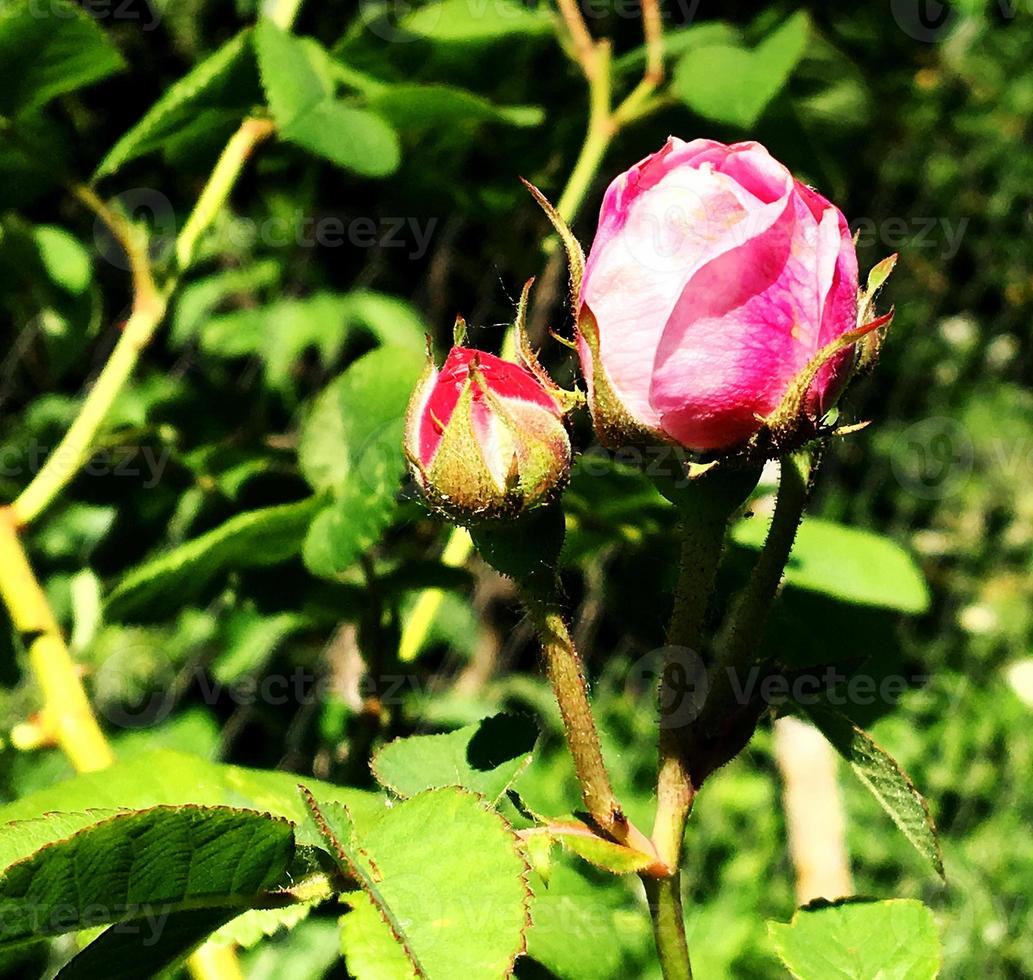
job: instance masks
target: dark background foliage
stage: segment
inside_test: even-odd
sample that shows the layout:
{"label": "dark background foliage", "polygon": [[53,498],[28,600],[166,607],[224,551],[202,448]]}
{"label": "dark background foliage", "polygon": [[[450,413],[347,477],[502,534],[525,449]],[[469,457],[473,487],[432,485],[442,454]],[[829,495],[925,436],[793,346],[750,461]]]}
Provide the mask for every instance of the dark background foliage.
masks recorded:
{"label": "dark background foliage", "polygon": [[[475,561],[467,573],[439,566],[443,527],[409,496],[363,557],[332,578],[312,575],[297,550],[268,567],[232,556],[218,568],[163,574],[153,587],[112,602],[131,567],[218,527],[235,515],[308,496],[296,450],[314,398],[387,329],[429,330],[441,351],[457,311],[467,316],[474,344],[497,350],[524,280],[538,275],[531,328],[557,378],[572,378],[571,358],[546,332],[569,334],[563,263],[540,248],[547,226],[517,178],[558,196],[584,136],[585,84],[549,33],[470,43],[391,39],[397,12],[331,1],[303,8],[296,32],[316,37],[348,68],[389,84],[459,85],[499,106],[538,106],[522,126],[396,109],[402,163],[385,179],[361,177],[284,141],[265,146],[241,181],[116,412],[94,465],[31,533],[32,553],[83,663],[98,711],[123,751],[163,743],[229,761],[368,785],[368,749],[395,734],[446,729],[508,705],[541,714],[548,727],[537,777],[523,790],[540,808],[562,813],[577,796],[532,640],[507,587]],[[929,612],[905,618],[816,594],[787,593],[770,641],[817,662],[869,663],[908,679],[899,703],[852,706],[926,793],[943,836],[949,885],[933,880],[862,789],[844,781],[851,856],[860,892],[924,898],[942,926],[947,976],[1021,977],[1033,971],[1033,785],[1033,622],[1033,404],[1029,326],[1033,305],[1030,12],[1024,4],[959,2],[943,26],[917,18],[914,3],[696,5],[683,1],[666,9],[668,38],[721,18],[752,43],[804,9],[813,23],[804,55],[753,126],[694,111],[678,100],[617,138],[573,228],[587,246],[605,180],[659,146],[666,136],[756,139],[841,206],[858,233],[862,270],[894,251],[902,257],[885,295],[898,311],[877,372],[853,389],[843,413],[873,426],[835,444],[822,477],[815,511],[827,518],[890,536],[917,558],[932,590]],[[35,467],[26,446],[45,456],[73,416],[83,387],[109,355],[129,301],[128,278],[105,231],[59,188],[62,174],[84,178],[172,83],[254,17],[253,2],[140,2],[100,21],[128,60],[128,70],[62,98],[23,121],[33,148],[6,138],[0,148],[0,497],[13,500]],[[576,472],[568,499],[572,531],[564,582],[587,650],[608,747],[633,814],[648,814],[655,761],[648,653],[660,646],[670,597],[673,517],[633,472],[611,467],[604,476]],[[701,976],[780,976],[762,921],[792,914],[792,881],[768,727],[745,754],[708,784],[689,829],[696,965]],[[222,108],[199,117],[161,152],[135,158],[99,186],[153,228],[159,264],[240,116],[266,99],[257,73],[239,71]],[[287,937],[250,952],[249,975],[322,975],[332,917],[314,916]],[[0,792],[11,799],[68,772],[56,752],[20,753],[9,740],[0,757]],[[420,588],[445,588],[443,609],[415,664],[397,664],[394,650]],[[39,706],[14,645],[0,656],[0,716],[9,730]],[[633,66],[641,31],[636,12],[620,4],[589,20]],[[630,915],[612,928],[625,960],[613,977],[645,975],[651,953],[646,927]],[[603,889],[612,912],[633,907],[622,883]],[[271,678],[291,680],[284,699],[261,686]],[[576,427],[581,448],[592,446],[584,419]],[[39,228],[65,229],[58,243]]]}

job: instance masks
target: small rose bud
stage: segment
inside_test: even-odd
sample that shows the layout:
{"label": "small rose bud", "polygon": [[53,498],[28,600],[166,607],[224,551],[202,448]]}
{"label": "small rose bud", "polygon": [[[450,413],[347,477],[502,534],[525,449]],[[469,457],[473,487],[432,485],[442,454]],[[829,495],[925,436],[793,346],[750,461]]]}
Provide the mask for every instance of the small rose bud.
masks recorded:
{"label": "small rose bud", "polygon": [[658,438],[704,454],[751,448],[776,455],[813,436],[854,368],[856,343],[869,328],[885,325],[886,319],[858,325],[858,267],[854,245],[843,213],[825,198],[797,180],[757,142],[726,145],[702,138],[688,143],[671,137],[663,148],[614,179],[604,197],[598,230],[585,267],[578,300],[579,349],[597,431],[607,444]]}
{"label": "small rose bud", "polygon": [[518,515],[553,499],[568,477],[572,450],[564,422],[571,396],[553,383],[533,358],[521,365],[470,348],[455,345],[439,371],[431,361],[410,402],[405,439],[406,454],[415,479],[430,504],[463,523]]}

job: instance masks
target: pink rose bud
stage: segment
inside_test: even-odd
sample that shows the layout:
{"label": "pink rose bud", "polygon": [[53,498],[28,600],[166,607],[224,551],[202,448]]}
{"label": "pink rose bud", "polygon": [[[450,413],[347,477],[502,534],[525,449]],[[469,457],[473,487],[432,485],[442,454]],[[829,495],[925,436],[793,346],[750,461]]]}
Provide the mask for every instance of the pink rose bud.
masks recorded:
{"label": "pink rose bud", "polygon": [[552,382],[533,358],[520,365],[470,348],[455,345],[439,371],[431,361],[410,402],[404,447],[415,479],[430,503],[460,522],[514,516],[553,499],[569,474],[571,446],[564,422],[570,396]]}
{"label": "pink rose bud", "polygon": [[596,236],[586,263],[578,300],[579,349],[599,435],[610,444],[656,437],[702,453],[743,447],[778,453],[815,434],[816,426],[840,392],[854,365],[854,343],[887,318],[858,326],[858,268],[855,250],[844,214],[821,195],[798,181],[756,141],[731,145],[700,139],[688,143],[672,137],[663,148],[616,178],[606,191]]}

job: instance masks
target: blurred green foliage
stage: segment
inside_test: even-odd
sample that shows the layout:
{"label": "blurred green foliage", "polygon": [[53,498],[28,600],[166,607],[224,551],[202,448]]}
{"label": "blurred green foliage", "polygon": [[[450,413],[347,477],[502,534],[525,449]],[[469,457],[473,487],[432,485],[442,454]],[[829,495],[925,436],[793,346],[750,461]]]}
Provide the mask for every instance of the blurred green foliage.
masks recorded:
{"label": "blurred green foliage", "polygon": [[[560,52],[546,6],[488,3],[471,19],[466,0],[421,5],[400,17],[391,4],[326,2],[303,7],[295,38],[255,19],[254,1],[148,2],[75,19],[82,56],[58,77],[39,76],[49,36],[0,4],[0,500],[17,496],[73,418],[83,386],[110,353],[128,305],[128,273],[107,233],[61,190],[62,180],[97,174],[101,191],[149,229],[160,267],[222,145],[247,111],[267,104],[283,138],[263,149],[208,237],[139,373],[119,399],[92,463],[29,536],[33,556],[120,754],[166,745],[216,759],[369,787],[369,753],[395,735],[446,731],[510,707],[535,715],[545,727],[537,760],[514,785],[535,812],[568,813],[579,796],[533,641],[509,591],[476,561],[467,572],[438,564],[443,529],[409,493],[396,498],[398,429],[425,331],[443,348],[457,310],[467,315],[473,344],[497,349],[523,280],[543,272],[530,319],[548,367],[567,379],[571,360],[544,329],[568,330],[562,267],[541,252],[545,224],[517,177],[558,195],[576,156],[586,121],[584,82]],[[938,25],[904,1],[874,5],[724,4],[719,12],[681,1],[665,5],[671,90],[662,110],[617,139],[574,230],[587,245],[605,179],[658,147],[666,135],[757,140],[840,205],[857,231],[863,269],[896,250],[902,257],[886,293],[898,311],[877,372],[854,389],[844,411],[874,425],[836,443],[824,469],[815,510],[819,519],[890,537],[920,560],[932,603],[910,567],[861,584],[884,590],[871,609],[848,588],[815,519],[814,562],[795,572],[770,627],[770,643],[795,665],[834,663],[907,679],[899,701],[854,711],[925,792],[942,835],[948,884],[935,880],[866,792],[843,775],[852,862],[860,893],[925,900],[942,930],[945,976],[1023,977],[1033,972],[1033,478],[1032,237],[1033,23],[1026,5],[968,1]],[[643,479],[590,453],[578,464],[568,496],[564,575],[618,791],[639,826],[649,822],[656,766],[652,686],[673,584],[673,512]],[[784,976],[763,920],[789,921],[795,904],[769,729],[763,727],[745,754],[708,782],[689,825],[687,882],[693,962],[700,977]],[[559,856],[536,915],[567,930],[534,932],[519,977],[656,976],[639,890]],[[324,908],[245,954],[247,976],[322,977],[337,957],[336,909]],[[18,752],[7,738],[0,756],[0,792],[11,801],[70,773],[55,751]],[[593,3],[592,31],[615,39],[617,79],[630,89],[644,64],[637,10]],[[19,645],[0,631],[0,718],[8,731],[40,706]],[[432,587],[448,596],[415,665],[395,662],[399,633],[417,593]],[[753,527],[739,528],[725,572],[727,591],[748,564]],[[858,552],[860,573],[882,558]]]}

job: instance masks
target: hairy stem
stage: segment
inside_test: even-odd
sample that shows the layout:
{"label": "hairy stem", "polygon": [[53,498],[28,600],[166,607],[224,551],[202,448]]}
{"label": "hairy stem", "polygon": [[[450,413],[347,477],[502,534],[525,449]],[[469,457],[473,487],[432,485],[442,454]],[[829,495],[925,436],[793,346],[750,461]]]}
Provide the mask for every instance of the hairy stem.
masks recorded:
{"label": "hairy stem", "polygon": [[615,797],[605,764],[588,696],[587,684],[581,660],[562,615],[547,602],[525,591],[523,598],[525,607],[540,639],[549,679],[559,705],[570,750],[581,787],[585,807],[602,830],[616,835],[627,822]]}
{"label": "hairy stem", "polygon": [[719,657],[709,673],[707,702],[697,727],[705,738],[734,719],[738,711],[749,707],[738,703],[735,691],[741,690],[742,679],[735,676],[747,670],[755,658],[770,609],[778,590],[808,498],[812,473],[811,457],[805,451],[782,458],[779,486],[774,513],[766,541],[748,582],[736,603]]}
{"label": "hairy stem", "polygon": [[682,549],[674,606],[667,634],[668,650],[660,681],[660,725],[657,806],[652,839],[662,861],[674,872],[663,885],[646,882],[657,949],[665,979],[692,977],[682,912],[680,867],[683,836],[696,791],[684,749],[683,729],[691,721],[693,686],[700,673],[704,623],[715,584],[731,506],[728,501],[704,492],[689,506],[683,506]]}

